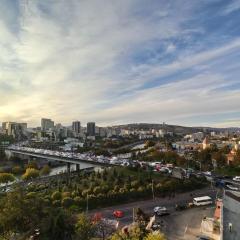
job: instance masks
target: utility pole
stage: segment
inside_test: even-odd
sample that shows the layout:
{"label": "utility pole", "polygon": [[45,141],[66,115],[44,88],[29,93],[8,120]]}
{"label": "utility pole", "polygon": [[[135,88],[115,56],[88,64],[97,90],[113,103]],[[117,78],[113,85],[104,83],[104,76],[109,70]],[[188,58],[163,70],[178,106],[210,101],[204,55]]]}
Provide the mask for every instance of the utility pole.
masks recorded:
{"label": "utility pole", "polygon": [[86,210],[86,214],[88,214],[88,207],[89,209],[88,202],[88,193],[87,196],[87,203]]}
{"label": "utility pole", "polygon": [[152,192],[153,200],[155,200],[154,190],[153,179],[152,181]]}

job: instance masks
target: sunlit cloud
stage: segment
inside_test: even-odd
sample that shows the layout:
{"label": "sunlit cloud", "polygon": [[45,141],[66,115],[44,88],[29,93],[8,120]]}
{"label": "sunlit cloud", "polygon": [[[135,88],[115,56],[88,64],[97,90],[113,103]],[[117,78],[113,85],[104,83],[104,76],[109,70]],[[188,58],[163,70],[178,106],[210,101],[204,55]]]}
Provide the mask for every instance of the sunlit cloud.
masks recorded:
{"label": "sunlit cloud", "polygon": [[[9,1],[3,1],[5,10],[0,17],[0,121],[27,121],[32,126],[39,125],[41,117],[49,117],[68,126],[74,118],[84,122],[95,121],[100,125],[133,122],[157,122],[168,121],[174,123],[196,125],[206,124],[210,125],[223,124],[233,117],[219,117],[224,113],[234,114],[239,113],[240,88],[239,71],[240,40],[238,24],[240,17],[230,15],[238,10],[237,1],[218,6],[218,0],[210,4],[206,1],[166,1],[134,1],[105,1],[104,5],[97,1],[51,1],[22,1],[18,0],[14,5],[9,5]],[[211,25],[213,21],[224,23],[221,28]],[[215,13],[215,20],[209,18],[211,10]]]}

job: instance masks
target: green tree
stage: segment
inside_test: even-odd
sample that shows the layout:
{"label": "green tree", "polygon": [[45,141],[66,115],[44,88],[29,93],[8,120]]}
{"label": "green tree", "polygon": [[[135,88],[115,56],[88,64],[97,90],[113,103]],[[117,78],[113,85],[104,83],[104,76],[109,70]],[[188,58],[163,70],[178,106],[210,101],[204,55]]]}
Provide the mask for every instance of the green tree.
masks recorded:
{"label": "green tree", "polygon": [[50,165],[45,165],[40,171],[40,175],[48,175],[49,174],[51,170],[49,166]]}
{"label": "green tree", "polygon": [[72,205],[74,204],[74,200],[73,199],[69,197],[66,197],[62,199],[62,206],[66,208],[68,208]]}
{"label": "green tree", "polygon": [[54,192],[53,193],[51,196],[51,197],[53,201],[57,200],[61,200],[61,196],[62,196],[60,192],[59,191],[56,191]]}
{"label": "green tree", "polygon": [[14,166],[12,169],[12,173],[17,175],[23,173],[23,168],[20,166]]}
{"label": "green tree", "polygon": [[22,179],[24,180],[28,180],[39,177],[39,170],[32,168],[27,168],[25,173],[22,175]]}
{"label": "green tree", "polygon": [[32,161],[28,163],[26,168],[31,168],[38,169],[38,166],[36,161]]}
{"label": "green tree", "polygon": [[0,173],[0,183],[4,183],[4,184],[9,182],[13,182],[15,179],[13,175],[8,173]]}
{"label": "green tree", "polygon": [[124,231],[119,231],[112,235],[111,240],[142,240],[144,238],[145,234],[145,232],[140,228],[138,224],[135,224],[130,227],[126,229],[122,230]]}
{"label": "green tree", "polygon": [[155,233],[150,233],[143,239],[146,240],[166,240],[165,236],[159,232],[153,232]]}
{"label": "green tree", "polygon": [[47,218],[45,218],[43,222],[42,220],[41,231],[42,229],[41,239],[61,240],[66,239],[71,239],[75,232],[74,225],[74,219],[65,211],[61,209],[51,208],[50,207],[50,211],[48,213]]}
{"label": "green tree", "polygon": [[225,154],[220,151],[216,152],[215,151],[212,155],[212,159],[216,160],[217,164],[218,167],[225,166],[227,161],[226,156]]}
{"label": "green tree", "polygon": [[93,238],[96,232],[95,225],[91,223],[91,222],[87,217],[86,215],[82,213],[82,214],[79,215],[78,220],[75,226],[77,238],[79,240],[89,240]]}

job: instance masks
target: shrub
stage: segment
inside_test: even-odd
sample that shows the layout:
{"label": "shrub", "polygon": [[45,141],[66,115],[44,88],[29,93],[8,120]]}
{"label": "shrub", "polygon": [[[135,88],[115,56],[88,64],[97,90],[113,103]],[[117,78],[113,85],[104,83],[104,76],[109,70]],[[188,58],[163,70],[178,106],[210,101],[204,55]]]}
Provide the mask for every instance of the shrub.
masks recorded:
{"label": "shrub", "polygon": [[62,194],[62,198],[71,197],[71,193],[69,192],[63,192]]}
{"label": "shrub", "polygon": [[68,208],[72,205],[74,204],[74,200],[73,199],[69,197],[66,197],[62,199],[62,206],[66,208]]}
{"label": "shrub", "polygon": [[19,174],[23,173],[23,169],[19,166],[14,166],[12,169],[12,173],[15,174]]}
{"label": "shrub", "polygon": [[53,206],[57,207],[61,207],[61,201],[60,200],[56,200],[54,201],[53,202]]}
{"label": "shrub", "polygon": [[13,182],[15,179],[13,175],[8,173],[0,173],[0,183],[4,183]]}
{"label": "shrub", "polygon": [[41,175],[48,175],[49,174],[51,170],[49,166],[50,165],[46,165],[41,169],[40,174]]}
{"label": "shrub", "polygon": [[39,177],[39,171],[37,169],[33,168],[27,168],[25,173],[22,175],[22,179],[24,180],[28,180]]}
{"label": "shrub", "polygon": [[52,200],[61,200],[61,193],[59,191],[55,191],[51,196]]}

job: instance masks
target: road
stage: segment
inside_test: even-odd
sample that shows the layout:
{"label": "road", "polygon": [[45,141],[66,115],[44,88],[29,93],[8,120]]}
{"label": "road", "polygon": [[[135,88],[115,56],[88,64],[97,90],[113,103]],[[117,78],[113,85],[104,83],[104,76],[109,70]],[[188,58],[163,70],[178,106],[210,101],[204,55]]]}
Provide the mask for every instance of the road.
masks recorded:
{"label": "road", "polygon": [[170,213],[174,212],[175,210],[175,205],[177,204],[181,204],[191,202],[193,197],[189,195],[191,194],[195,197],[197,197],[206,195],[211,196],[214,200],[216,197],[216,190],[211,188],[204,188],[206,189],[197,190],[190,192],[186,193],[178,194],[173,198],[169,199],[168,197],[164,198],[156,198],[152,200],[139,201],[126,204],[119,205],[105,208],[93,210],[89,212],[90,216],[100,212],[104,218],[114,219],[113,218],[113,211],[116,210],[120,210],[124,212],[124,217],[120,219],[120,225],[126,225],[132,222],[133,214],[133,208],[140,208],[146,213],[150,215],[153,215],[153,208],[156,206],[163,206],[167,207],[170,211]]}

